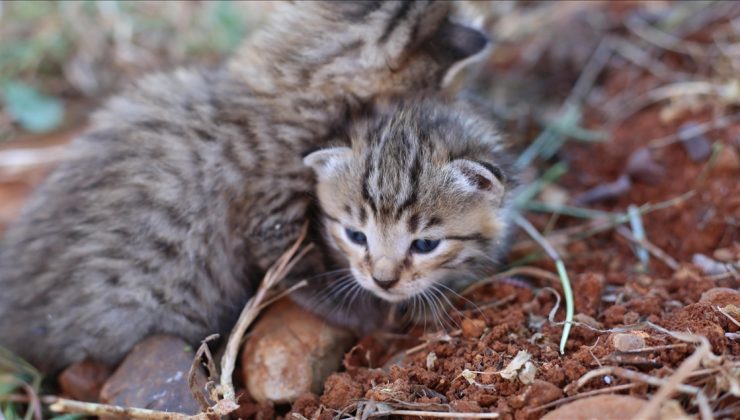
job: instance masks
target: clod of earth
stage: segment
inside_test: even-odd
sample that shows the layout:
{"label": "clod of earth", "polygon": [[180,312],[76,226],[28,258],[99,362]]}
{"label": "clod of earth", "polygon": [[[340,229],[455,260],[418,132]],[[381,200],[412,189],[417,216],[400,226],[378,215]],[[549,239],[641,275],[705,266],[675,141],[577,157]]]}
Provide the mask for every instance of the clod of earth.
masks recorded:
{"label": "clod of earth", "polygon": [[655,161],[650,150],[644,146],[636,150],[630,155],[626,165],[625,171],[632,179],[650,184],[655,184],[664,176],[665,172],[663,168],[657,163]]}
{"label": "clod of earth", "polygon": [[58,380],[62,395],[69,398],[82,401],[94,402],[98,399],[101,389],[112,373],[109,367],[101,363],[91,360],[84,360],[67,367],[60,375]]}
{"label": "clod of earth", "polygon": [[712,171],[715,174],[730,174],[736,177],[740,174],[740,156],[736,147],[728,146],[723,147],[717,158]]}
{"label": "clod of earth", "polygon": [[242,374],[250,394],[257,402],[269,402],[278,404],[296,401],[300,395],[310,392],[321,393],[326,377],[339,369],[344,353],[353,345],[354,337],[351,332],[328,324],[320,318],[308,312],[286,299],[271,306],[256,324],[241,354]]}
{"label": "clod of earth", "polygon": [[[201,410],[194,399],[188,386],[188,375],[194,356],[193,350],[181,339],[165,335],[157,335],[148,338],[137,344],[105,384],[100,395],[100,401],[107,404],[129,407],[147,408],[162,411],[169,411],[196,415]],[[206,379],[200,370],[195,378],[199,389],[203,389]]]}
{"label": "clod of earth", "polygon": [[621,395],[600,395],[574,401],[564,405],[542,417],[542,420],[592,420],[615,419],[627,419],[632,418],[643,408],[647,401],[636,397]]}
{"label": "clod of earth", "polygon": [[712,146],[707,136],[703,134],[695,135],[691,135],[691,132],[695,131],[699,124],[695,122],[689,122],[684,124],[679,128],[678,135],[681,140],[681,143],[690,159],[695,162],[702,161],[709,157],[712,152]]}
{"label": "clod of earth", "polygon": [[640,331],[633,331],[635,332],[621,333],[616,333],[611,336],[611,342],[615,349],[620,352],[627,352],[639,350],[645,347],[647,333]]}

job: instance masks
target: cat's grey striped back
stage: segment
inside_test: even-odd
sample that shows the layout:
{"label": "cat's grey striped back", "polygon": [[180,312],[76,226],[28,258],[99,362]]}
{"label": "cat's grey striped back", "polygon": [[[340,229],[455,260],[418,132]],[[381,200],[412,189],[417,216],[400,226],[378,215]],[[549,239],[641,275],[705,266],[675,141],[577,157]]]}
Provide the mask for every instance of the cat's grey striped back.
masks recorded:
{"label": "cat's grey striped back", "polygon": [[[451,2],[297,2],[281,5],[264,29],[256,33],[226,65],[215,69],[186,69],[150,76],[110,101],[94,118],[88,132],[73,142],[70,160],[58,167],[30,201],[19,220],[9,228],[0,247],[0,343],[49,372],[88,356],[114,364],[141,338],[159,331],[179,335],[193,343],[212,333],[226,331],[265,270],[296,237],[300,227],[313,214],[314,178],[301,159],[308,151],[327,145],[357,108],[379,96],[439,88],[446,72],[459,60],[481,51],[482,45],[474,30],[450,22]],[[326,270],[327,259],[313,254],[302,269]],[[440,44],[457,54],[439,55]]]}

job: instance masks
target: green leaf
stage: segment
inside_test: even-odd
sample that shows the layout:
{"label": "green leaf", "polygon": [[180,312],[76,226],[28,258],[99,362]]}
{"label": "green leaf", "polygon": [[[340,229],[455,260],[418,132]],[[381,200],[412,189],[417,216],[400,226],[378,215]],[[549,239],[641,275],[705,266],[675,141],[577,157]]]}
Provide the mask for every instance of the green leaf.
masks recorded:
{"label": "green leaf", "polygon": [[3,409],[3,413],[5,420],[20,420],[20,417],[15,409],[15,408],[14,404],[7,404],[4,410]]}
{"label": "green leaf", "polygon": [[9,114],[27,130],[32,132],[41,133],[50,131],[58,127],[62,122],[64,111],[63,103],[59,99],[43,94],[34,87],[24,83],[11,81],[4,84],[2,90],[5,106]]}
{"label": "green leaf", "polygon": [[232,3],[228,1],[218,1],[213,10],[214,30],[211,35],[214,39],[216,45],[221,51],[226,52],[231,51],[240,45],[245,33],[244,19],[234,7]]}
{"label": "green leaf", "polygon": [[82,414],[66,414],[58,416],[56,416],[49,419],[51,420],[77,420],[86,418],[86,415]]}

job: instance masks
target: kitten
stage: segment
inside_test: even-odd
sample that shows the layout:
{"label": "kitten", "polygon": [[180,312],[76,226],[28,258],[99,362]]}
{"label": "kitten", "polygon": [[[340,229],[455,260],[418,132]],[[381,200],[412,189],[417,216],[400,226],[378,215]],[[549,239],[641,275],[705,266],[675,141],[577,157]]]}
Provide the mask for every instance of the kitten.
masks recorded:
{"label": "kitten", "polygon": [[[121,96],[115,97],[93,118],[91,129],[72,143],[69,159],[57,168],[30,200],[18,221],[8,229],[0,248],[0,343],[46,371],[54,371],[87,356],[113,365],[139,340],[154,333],[170,333],[195,343],[211,333],[227,331],[268,267],[296,238],[303,223],[309,218],[315,182],[312,171],[301,162],[305,152],[325,146],[351,114],[376,97],[439,88],[442,81],[486,47],[487,41],[481,33],[450,21],[451,2],[294,2],[280,6],[266,28],[258,32],[228,64],[213,70],[182,70],[147,77]],[[321,273],[329,268],[320,252],[304,260],[303,272]]]}
{"label": "kitten", "polygon": [[317,193],[326,244],[337,266],[350,267],[351,276],[323,279],[324,287],[316,287],[316,282],[294,294],[294,299],[310,309],[321,312],[326,318],[363,329],[382,324],[391,309],[391,302],[432,310],[446,299],[445,295],[493,271],[506,248],[510,222],[512,192],[517,184],[507,146],[492,123],[470,104],[460,101],[449,103],[434,97],[410,98],[380,106],[367,117],[352,124],[346,137],[337,146],[317,151],[307,156],[304,161],[317,173]]}

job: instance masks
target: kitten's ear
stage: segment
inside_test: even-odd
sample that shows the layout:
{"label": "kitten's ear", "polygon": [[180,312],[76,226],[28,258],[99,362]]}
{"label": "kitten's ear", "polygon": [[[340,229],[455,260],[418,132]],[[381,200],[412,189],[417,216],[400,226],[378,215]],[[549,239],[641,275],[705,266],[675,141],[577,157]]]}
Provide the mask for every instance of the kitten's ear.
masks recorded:
{"label": "kitten's ear", "polygon": [[500,170],[492,164],[485,163],[464,159],[453,160],[447,165],[452,172],[455,183],[463,190],[469,192],[478,192],[486,194],[491,194],[500,197],[504,191],[503,176]]}
{"label": "kitten's ear", "polygon": [[489,38],[484,33],[477,29],[445,19],[441,24],[439,28],[430,38],[425,46],[429,54],[446,69],[441,85],[445,92],[454,94],[459,88],[462,70],[469,67],[473,64],[484,60],[490,48]]}
{"label": "kitten's ear", "polygon": [[303,161],[305,165],[311,167],[320,179],[325,179],[330,177],[338,171],[351,158],[351,149],[347,147],[336,147],[315,151],[304,157]]}
{"label": "kitten's ear", "polygon": [[484,51],[489,44],[489,38],[482,32],[474,28],[453,22],[449,18],[442,21],[439,28],[433,33],[427,43],[426,47],[430,53],[439,61],[451,65],[457,62],[476,55]]}

